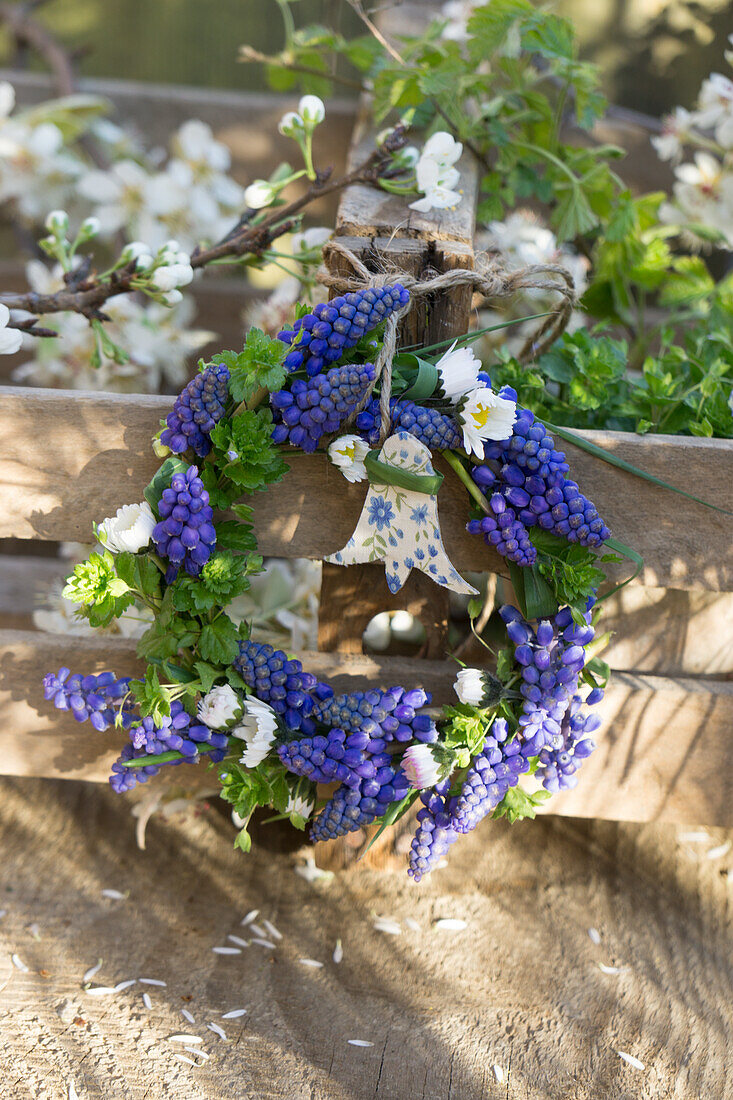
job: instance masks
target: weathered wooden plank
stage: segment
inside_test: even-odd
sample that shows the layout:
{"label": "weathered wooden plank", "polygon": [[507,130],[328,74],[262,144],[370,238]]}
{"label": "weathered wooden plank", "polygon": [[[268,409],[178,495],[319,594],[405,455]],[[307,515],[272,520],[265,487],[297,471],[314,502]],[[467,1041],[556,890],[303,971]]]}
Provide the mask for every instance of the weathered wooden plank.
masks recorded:
{"label": "weathered wooden plank", "polygon": [[[733,721],[733,684],[714,681],[677,680],[617,672],[598,711],[604,720],[597,752],[584,764],[582,781],[575,790],[552,798],[552,813],[626,820],[659,820],[733,826],[733,807],[724,770],[711,768],[711,762],[726,758]],[[40,686],[43,674],[64,664],[75,670],[92,672],[111,667],[120,675],[140,672],[131,643],[121,640],[72,638],[21,631],[1,631],[0,636],[0,706],[4,719],[0,732],[0,768],[11,774],[104,780],[124,737],[112,732],[101,736],[44,702]],[[306,667],[344,691],[358,683],[375,685],[399,682],[410,686],[425,685],[438,705],[453,699],[454,667],[446,662],[309,653],[301,655]],[[197,784],[211,785],[204,767],[190,773]],[[176,770],[170,781],[188,782],[182,767]]]}
{"label": "weathered wooden plank", "polygon": [[[169,397],[98,394],[0,387],[0,482],[8,489],[0,521],[0,537],[88,540],[92,521],[98,521],[125,503],[136,502],[158,464],[148,445],[158,423],[171,407]],[[584,452],[568,446],[572,472],[620,539],[642,552],[646,563],[640,581],[649,586],[720,591],[733,590],[732,519],[603,463]],[[282,483],[253,498],[258,536],[263,554],[322,558],[346,542],[363,502],[363,486],[348,484],[323,456],[307,456],[293,451],[291,470]],[[605,432],[583,432],[585,437],[636,465],[730,509],[733,504],[733,445],[732,441]],[[447,470],[440,509],[448,550],[460,569],[505,568],[480,540],[465,533],[466,501],[451,470]],[[628,575],[618,566],[616,575]]]}

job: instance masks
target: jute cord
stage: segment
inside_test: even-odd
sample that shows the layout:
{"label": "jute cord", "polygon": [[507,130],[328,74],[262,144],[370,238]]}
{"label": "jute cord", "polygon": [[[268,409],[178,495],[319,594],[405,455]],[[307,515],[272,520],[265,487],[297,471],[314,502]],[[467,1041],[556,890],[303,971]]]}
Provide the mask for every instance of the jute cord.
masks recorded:
{"label": "jute cord", "polygon": [[[396,353],[399,323],[418,299],[467,286],[475,293],[488,300],[507,298],[519,291],[535,289],[560,295],[559,305],[527,339],[517,357],[520,362],[527,363],[538,357],[559,337],[566,327],[576,302],[574,282],[570,273],[560,265],[533,265],[511,272],[506,271],[487,254],[477,254],[475,269],[462,268],[417,278],[382,258],[383,270],[379,272],[370,271],[359,257],[336,240],[325,244],[323,252],[326,267],[320,270],[317,277],[319,282],[340,294],[387,285],[398,280],[410,293],[410,302],[387,319],[381,348],[375,364],[375,375],[366,393],[344,425],[352,424],[368,404],[377,381],[381,381],[380,402],[380,446],[390,432],[391,422],[390,403],[393,359]],[[337,258],[351,268],[351,274],[339,274],[330,269]]]}

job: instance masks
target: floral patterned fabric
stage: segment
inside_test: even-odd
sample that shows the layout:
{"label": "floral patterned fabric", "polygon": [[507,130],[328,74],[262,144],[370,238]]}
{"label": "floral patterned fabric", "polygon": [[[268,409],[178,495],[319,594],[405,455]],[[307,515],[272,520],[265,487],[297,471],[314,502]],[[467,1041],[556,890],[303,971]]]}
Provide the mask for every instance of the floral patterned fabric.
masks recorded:
{"label": "floral patterned fabric", "polygon": [[[343,549],[326,558],[329,563],[345,565],[384,560],[388,588],[393,594],[402,587],[413,568],[420,569],[438,584],[458,593],[475,595],[477,591],[461,577],[449,559],[443,545],[437,511],[437,496],[375,482],[370,484],[369,491],[353,535]],[[384,464],[426,477],[434,475],[430,450],[410,433],[401,431],[388,438],[380,449],[379,460]]]}

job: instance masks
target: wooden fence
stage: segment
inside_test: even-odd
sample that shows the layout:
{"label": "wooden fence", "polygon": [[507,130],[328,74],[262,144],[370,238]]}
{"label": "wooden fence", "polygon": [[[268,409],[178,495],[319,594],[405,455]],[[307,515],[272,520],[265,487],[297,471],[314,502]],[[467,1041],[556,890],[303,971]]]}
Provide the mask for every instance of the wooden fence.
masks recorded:
{"label": "wooden fence", "polygon": [[[580,787],[552,798],[553,813],[610,818],[733,825],[733,815],[721,767],[733,729],[732,626],[733,559],[730,518],[612,467],[571,446],[566,446],[573,474],[618,537],[644,555],[644,573],[608,606],[618,632],[616,672],[601,708],[600,749],[585,763]],[[41,541],[89,539],[90,525],[125,503],[138,501],[156,465],[149,442],[170,404],[168,398],[68,392],[0,387],[0,479],[5,491],[0,517],[0,538]],[[91,671],[112,667],[120,675],[138,670],[133,643],[118,639],[61,637],[27,629],[24,600],[17,595],[28,568],[7,558],[7,575],[0,587],[8,629],[0,630],[0,767],[9,774],[105,780],[120,744],[114,734],[98,735],[44,704],[39,684],[43,673],[62,664]],[[428,629],[431,658],[444,654],[448,611],[447,595],[420,575],[395,598],[389,597],[380,567],[324,568],[320,652],[303,654],[304,665],[341,686],[393,682],[427,686],[438,705],[451,699],[454,664],[439,659],[371,658],[360,654],[362,629],[377,610],[404,605],[420,616]],[[458,209],[435,218],[416,215],[401,199],[361,187],[343,195],[336,218],[336,235],[373,267],[387,257],[412,273],[473,265],[476,171],[468,156],[460,164],[465,197]],[[345,543],[363,502],[363,487],[348,485],[322,456],[298,456],[284,482],[254,500],[256,531],[264,555],[320,558]],[[640,467],[725,508],[733,507],[733,446],[728,441],[588,431],[589,439]],[[506,564],[465,532],[466,494],[447,466],[439,509],[447,548],[459,569],[504,571]],[[411,313],[405,337],[438,339],[466,330],[471,300],[462,292]],[[191,769],[196,784],[212,785],[204,769]],[[355,156],[364,137],[358,126],[350,155]],[[170,782],[180,782],[182,769],[171,769]],[[246,123],[256,134],[265,119]]]}

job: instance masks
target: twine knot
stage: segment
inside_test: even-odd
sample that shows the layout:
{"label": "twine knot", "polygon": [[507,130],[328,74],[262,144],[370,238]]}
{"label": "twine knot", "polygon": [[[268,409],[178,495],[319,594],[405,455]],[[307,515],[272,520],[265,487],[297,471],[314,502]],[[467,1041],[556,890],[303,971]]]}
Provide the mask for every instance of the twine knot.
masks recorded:
{"label": "twine knot", "polygon": [[[375,374],[364,396],[344,425],[352,423],[368,404],[377,381],[381,381],[380,396],[380,446],[392,428],[390,404],[393,360],[396,353],[399,322],[420,298],[466,286],[485,300],[507,298],[521,290],[535,289],[557,293],[560,297],[559,304],[525,342],[517,357],[520,362],[527,363],[536,358],[559,337],[566,327],[576,302],[574,281],[569,271],[560,265],[550,264],[531,265],[514,271],[507,271],[488,253],[477,253],[474,268],[460,268],[440,273],[428,267],[419,279],[381,257],[383,269],[378,272],[370,271],[360,257],[338,241],[332,239],[323,247],[324,268],[318,271],[317,280],[339,294],[358,291],[370,287],[382,287],[398,280],[410,293],[410,300],[405,306],[391,314],[385,323],[383,343],[375,363]],[[336,257],[350,268],[350,274],[340,274],[332,271]]]}

